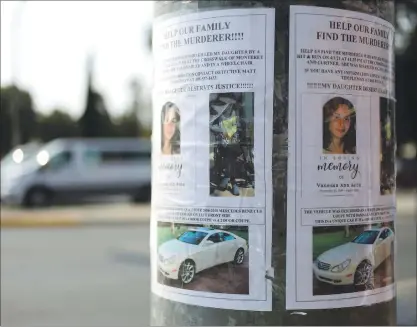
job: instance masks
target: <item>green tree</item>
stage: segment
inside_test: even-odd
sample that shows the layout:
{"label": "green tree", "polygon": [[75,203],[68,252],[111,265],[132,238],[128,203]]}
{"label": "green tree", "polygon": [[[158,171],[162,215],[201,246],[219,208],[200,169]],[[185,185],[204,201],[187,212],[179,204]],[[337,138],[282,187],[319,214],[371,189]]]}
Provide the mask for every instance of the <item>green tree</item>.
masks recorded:
{"label": "green tree", "polygon": [[131,111],[128,112],[115,119],[116,123],[115,122],[116,135],[120,137],[139,137],[141,129],[135,113]]}
{"label": "green tree", "polygon": [[0,120],[1,150],[1,156],[5,155],[14,146],[29,142],[36,136],[37,130],[37,126],[36,113],[33,107],[33,103],[30,93],[15,86],[7,86],[1,88],[0,94],[1,98]]}
{"label": "green tree", "polygon": [[151,106],[148,100],[147,94],[144,91],[144,89],[140,82],[135,77],[130,84],[131,97],[132,101],[130,106],[124,114],[119,117],[115,119],[117,132],[117,136],[128,137],[150,137],[151,132],[149,128],[146,123],[146,115],[150,116],[149,115],[149,111],[151,110]]}
{"label": "green tree", "polygon": [[114,136],[114,130],[112,122],[110,117],[107,111],[105,106],[103,97],[98,92],[94,90],[92,83],[92,58],[89,58],[87,67],[88,71],[88,80],[86,104],[84,112],[79,121],[81,136],[86,137],[103,137]]}
{"label": "green tree", "polygon": [[38,118],[39,134],[38,132],[39,137],[42,141],[47,142],[56,138],[67,137],[75,137],[80,135],[80,131],[78,126],[71,116],[62,110],[56,109],[51,114],[47,115],[39,115]]}

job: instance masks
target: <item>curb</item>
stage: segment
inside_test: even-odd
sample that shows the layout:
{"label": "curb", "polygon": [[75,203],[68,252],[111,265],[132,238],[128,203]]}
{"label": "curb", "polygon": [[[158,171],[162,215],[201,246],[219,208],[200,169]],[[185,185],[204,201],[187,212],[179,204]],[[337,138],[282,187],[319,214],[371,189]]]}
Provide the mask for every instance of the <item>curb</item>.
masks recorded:
{"label": "curb", "polygon": [[9,219],[1,219],[1,229],[6,228],[11,228],[34,227],[74,227],[82,225],[79,221],[68,219],[57,219],[53,220],[47,219],[13,219],[7,218]]}
{"label": "curb", "polygon": [[11,228],[32,228],[55,227],[78,227],[97,226],[140,225],[149,223],[149,219],[104,219],[100,220],[96,219],[92,220],[82,219],[78,220],[72,219],[44,219],[40,218],[32,219],[22,219],[9,218],[5,219],[1,219],[0,229]]}
{"label": "curb", "polygon": [[93,226],[105,226],[149,224],[150,218],[150,208],[141,207],[135,208],[107,208],[103,207],[99,208],[95,207],[82,210],[66,210],[68,209],[59,210],[22,211],[20,210],[14,211],[2,210],[1,215],[1,229],[8,228],[52,227],[70,227]]}
{"label": "curb", "polygon": [[396,199],[397,211],[398,214],[414,215],[415,216],[417,212],[417,194],[414,190],[414,192],[401,193],[397,193]]}

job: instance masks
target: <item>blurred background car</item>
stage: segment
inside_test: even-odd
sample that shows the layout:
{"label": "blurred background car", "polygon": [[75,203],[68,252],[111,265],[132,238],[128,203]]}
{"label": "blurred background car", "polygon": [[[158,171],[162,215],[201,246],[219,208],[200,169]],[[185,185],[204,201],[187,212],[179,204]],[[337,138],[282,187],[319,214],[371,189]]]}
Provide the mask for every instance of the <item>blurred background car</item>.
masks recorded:
{"label": "blurred background car", "polygon": [[81,199],[93,195],[116,195],[125,194],[130,196],[136,201],[149,201],[151,192],[151,140],[135,138],[70,138],[68,139],[59,139],[49,142],[38,150],[37,154],[22,162],[19,170],[9,171],[2,176],[1,185],[1,197],[2,203],[17,204],[29,207],[45,206],[52,204],[54,200],[61,198]]}
{"label": "blurred background car", "polygon": [[29,143],[21,145],[15,147],[1,159],[1,168],[7,168],[11,166],[17,166],[35,155],[41,146],[41,144],[34,142],[29,142]]}

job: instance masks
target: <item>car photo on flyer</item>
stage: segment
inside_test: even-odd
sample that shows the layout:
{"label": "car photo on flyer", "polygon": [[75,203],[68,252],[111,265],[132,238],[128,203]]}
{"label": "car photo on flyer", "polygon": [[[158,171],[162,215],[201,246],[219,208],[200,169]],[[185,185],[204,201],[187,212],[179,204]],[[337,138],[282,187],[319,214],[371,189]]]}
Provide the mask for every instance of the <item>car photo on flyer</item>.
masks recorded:
{"label": "car photo on flyer", "polygon": [[394,282],[394,259],[395,231],[393,222],[365,225],[313,227],[313,296],[359,292],[384,287]]}
{"label": "car photo on flyer", "polygon": [[249,263],[248,226],[231,226],[191,225],[167,222],[158,222],[157,229],[157,245],[158,283],[166,286],[194,291],[199,291],[213,293],[240,294],[249,294]]}
{"label": "car photo on flyer", "polygon": [[212,93],[209,95],[210,119],[209,125],[210,131],[210,195],[222,197],[229,196],[234,196],[251,197],[255,196],[254,161],[254,92],[237,92],[233,93]]}

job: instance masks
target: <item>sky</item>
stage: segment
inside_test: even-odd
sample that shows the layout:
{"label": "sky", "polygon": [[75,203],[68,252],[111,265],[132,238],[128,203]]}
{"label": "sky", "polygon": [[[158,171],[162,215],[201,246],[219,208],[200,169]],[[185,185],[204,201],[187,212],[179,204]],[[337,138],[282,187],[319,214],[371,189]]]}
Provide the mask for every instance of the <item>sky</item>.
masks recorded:
{"label": "sky", "polygon": [[150,87],[152,72],[151,54],[146,44],[146,29],[152,27],[153,5],[151,1],[1,1],[1,85],[8,85],[14,80],[18,86],[28,90],[32,95],[36,110],[47,114],[56,108],[63,109],[75,118],[82,114],[86,96],[87,58],[90,53],[95,57],[93,85],[104,97],[107,109],[112,115],[119,115],[128,108],[132,98],[129,87],[132,78],[139,78],[146,87]]}

